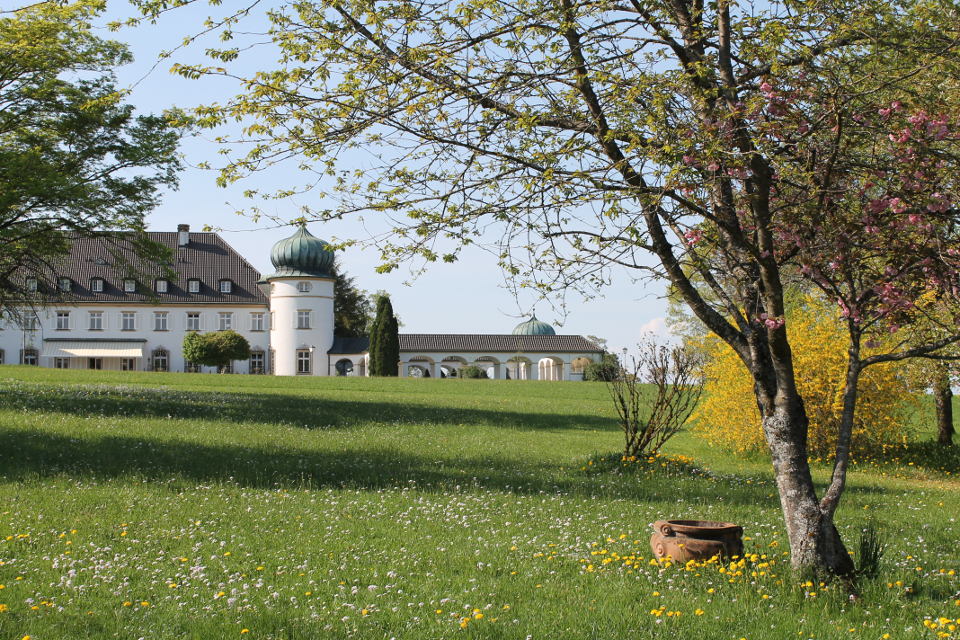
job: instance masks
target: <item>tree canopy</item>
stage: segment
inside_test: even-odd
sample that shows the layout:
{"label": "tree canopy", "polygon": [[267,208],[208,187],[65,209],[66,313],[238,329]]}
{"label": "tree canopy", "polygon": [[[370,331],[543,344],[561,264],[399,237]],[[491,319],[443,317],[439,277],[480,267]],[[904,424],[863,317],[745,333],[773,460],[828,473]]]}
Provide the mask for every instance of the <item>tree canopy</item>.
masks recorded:
{"label": "tree canopy", "polygon": [[189,332],[184,336],[182,351],[186,361],[201,365],[217,367],[221,369],[228,366],[232,361],[249,359],[250,355],[249,342],[240,334],[232,330],[226,330],[207,333]]}
{"label": "tree canopy", "polygon": [[[143,216],[157,205],[161,188],[175,186],[180,163],[175,153],[180,135],[160,116],[137,116],[116,86],[113,69],[131,59],[123,44],[96,37],[89,22],[104,5],[93,0],[78,0],[72,3],[40,2],[0,16],[0,307],[27,301],[33,298],[23,285],[27,275],[41,278],[55,276],[55,260],[65,253],[73,234],[90,234],[95,231],[143,231]],[[143,257],[161,258],[160,248],[147,242],[142,234],[125,235]]]}
{"label": "tree canopy", "polygon": [[[930,355],[960,339],[953,318],[925,324],[919,340],[915,330],[925,297],[955,297],[960,253],[956,207],[960,109],[939,95],[959,77],[960,9],[956,0],[795,0],[752,2],[685,0],[582,1],[570,0],[453,0],[432,2],[335,0],[279,3],[267,16],[279,63],[243,79],[243,91],[230,101],[197,109],[192,121],[211,128],[240,119],[251,152],[224,165],[220,180],[233,181],[288,158],[309,171],[303,187],[340,204],[310,214],[324,220],[360,211],[381,213],[393,222],[393,234],[381,244],[385,271],[404,259],[455,260],[463,245],[494,240],[506,272],[545,291],[601,286],[614,266],[665,279],[701,322],[731,348],[750,373],[767,445],[770,449],[794,564],[846,575],[854,569],[833,521],[845,484],[859,376],[867,366],[914,356]],[[806,444],[808,424],[785,323],[785,290],[794,277],[840,307],[849,340],[843,419],[838,431],[833,478],[821,496],[812,482]],[[210,52],[213,63],[174,67],[184,76],[233,75],[231,64],[252,50],[233,39],[242,10],[222,23],[226,45]],[[865,355],[860,344],[882,332],[895,335],[886,350]],[[147,16],[179,4],[163,0],[140,0]],[[360,169],[345,152],[352,148],[376,150]],[[261,196],[287,197],[295,188]]]}
{"label": "tree canopy", "polygon": [[355,278],[347,275],[339,264],[335,262],[333,269],[335,280],[334,321],[334,335],[345,337],[358,337],[366,335],[373,320],[374,305],[369,294],[356,286]]}

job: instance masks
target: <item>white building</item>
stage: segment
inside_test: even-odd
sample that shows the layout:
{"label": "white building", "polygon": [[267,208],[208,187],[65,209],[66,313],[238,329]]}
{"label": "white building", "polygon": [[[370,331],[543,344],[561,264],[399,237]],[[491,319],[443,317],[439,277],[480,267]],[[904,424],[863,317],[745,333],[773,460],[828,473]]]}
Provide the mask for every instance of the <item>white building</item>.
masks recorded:
{"label": "white building", "polygon": [[[250,341],[252,357],[231,367],[234,373],[289,375],[366,375],[369,339],[334,337],[334,279],[331,273],[334,255],[327,244],[300,227],[295,234],[275,244],[270,254],[275,272],[263,278],[251,265],[216,234],[190,232],[188,225],[180,225],[177,232],[147,232],[148,239],[169,247],[173,258],[170,265],[139,264],[130,244],[114,235],[76,239],[50,283],[27,278],[23,285],[48,303],[6,314],[0,321],[0,363],[17,363],[59,368],[164,371],[211,371],[184,361],[181,346],[186,333],[233,329]],[[557,335],[550,326],[534,318],[517,326],[511,334],[400,334],[400,375],[443,377],[468,364],[482,367],[493,378],[567,380],[580,378],[585,364],[601,359],[601,348],[579,335]]]}

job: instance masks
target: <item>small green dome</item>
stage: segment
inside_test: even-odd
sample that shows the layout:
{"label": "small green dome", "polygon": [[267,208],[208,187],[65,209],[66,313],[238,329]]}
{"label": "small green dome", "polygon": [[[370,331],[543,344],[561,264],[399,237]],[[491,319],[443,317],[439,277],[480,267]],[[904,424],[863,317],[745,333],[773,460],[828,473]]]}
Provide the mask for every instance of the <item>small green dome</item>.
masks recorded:
{"label": "small green dome", "polygon": [[517,325],[512,332],[513,335],[556,335],[555,331],[552,326],[537,319],[533,314],[530,319]]}
{"label": "small green dome", "polygon": [[332,270],[334,262],[334,253],[326,242],[312,235],[302,224],[293,235],[276,243],[271,250],[271,260],[276,272],[266,278],[285,277],[332,277]]}

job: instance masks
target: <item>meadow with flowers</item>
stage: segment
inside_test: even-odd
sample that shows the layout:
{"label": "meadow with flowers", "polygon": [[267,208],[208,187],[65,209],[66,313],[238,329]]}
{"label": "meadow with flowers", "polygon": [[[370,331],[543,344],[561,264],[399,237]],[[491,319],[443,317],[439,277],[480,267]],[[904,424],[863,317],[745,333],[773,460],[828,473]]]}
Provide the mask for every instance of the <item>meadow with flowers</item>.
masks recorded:
{"label": "meadow with flowers", "polygon": [[[843,536],[854,551],[861,531],[872,524],[887,543],[878,577],[862,582],[860,600],[851,603],[845,588],[790,573],[781,514],[768,465],[762,457],[737,458],[709,446],[695,433],[683,432],[656,458],[622,459],[620,435],[605,386],[599,383],[334,378],[318,379],[54,370],[0,366],[0,639],[109,638],[386,638],[687,638],[727,640],[960,638],[959,455],[920,444],[858,460],[839,516]],[[650,523],[663,517],[731,520],[745,527],[745,557],[679,565],[651,558]],[[930,439],[919,412],[915,440]],[[817,466],[818,480],[826,480],[827,466]]]}

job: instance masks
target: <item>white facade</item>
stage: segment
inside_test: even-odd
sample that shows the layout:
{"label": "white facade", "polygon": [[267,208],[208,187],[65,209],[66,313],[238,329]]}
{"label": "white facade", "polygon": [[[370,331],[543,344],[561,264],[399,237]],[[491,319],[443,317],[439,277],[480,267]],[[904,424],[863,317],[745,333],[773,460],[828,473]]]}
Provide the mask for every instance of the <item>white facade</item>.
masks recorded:
{"label": "white facade", "polygon": [[273,373],[277,375],[330,375],[327,365],[327,354],[333,343],[334,329],[334,280],[325,278],[290,277],[292,278],[270,278],[270,308],[271,314],[270,343],[274,352]]}
{"label": "white facade", "polygon": [[[261,305],[155,305],[83,303],[79,304],[56,304],[33,311],[24,310],[22,320],[4,316],[0,333],[0,349],[4,364],[35,363],[28,360],[33,357],[40,366],[54,368],[152,371],[157,369],[178,372],[188,369],[182,353],[183,338],[193,328],[203,332],[232,329],[248,340],[254,357],[250,360],[234,363],[235,373],[266,373],[270,347],[269,309]],[[215,369],[204,367],[197,370],[208,372]]]}

